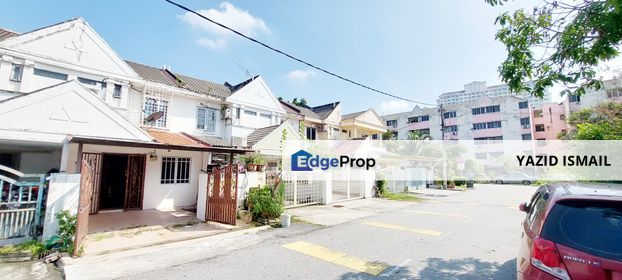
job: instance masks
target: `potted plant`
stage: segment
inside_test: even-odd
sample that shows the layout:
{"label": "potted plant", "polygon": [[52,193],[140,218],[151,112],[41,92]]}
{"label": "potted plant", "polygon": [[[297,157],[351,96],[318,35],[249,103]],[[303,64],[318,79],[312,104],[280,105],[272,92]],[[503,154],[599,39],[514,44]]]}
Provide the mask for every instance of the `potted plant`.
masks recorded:
{"label": "potted plant", "polygon": [[246,155],[241,155],[239,158],[240,161],[244,162],[245,167],[246,171],[247,171],[251,172],[256,171],[256,166],[254,163],[254,161],[253,154],[244,154]]}
{"label": "potted plant", "polygon": [[266,169],[266,162],[267,162],[266,158],[262,155],[258,153],[255,153],[254,157],[253,162],[256,166],[256,170],[259,171],[265,171]]}

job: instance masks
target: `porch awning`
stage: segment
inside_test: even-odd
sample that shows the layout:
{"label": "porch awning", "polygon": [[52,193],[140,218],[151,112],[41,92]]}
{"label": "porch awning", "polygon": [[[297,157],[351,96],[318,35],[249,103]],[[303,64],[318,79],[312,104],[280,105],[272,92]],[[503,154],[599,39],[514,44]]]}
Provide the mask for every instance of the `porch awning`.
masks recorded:
{"label": "porch awning", "polygon": [[119,139],[86,137],[74,136],[69,136],[66,141],[70,143],[75,143],[99,145],[111,146],[132,147],[141,148],[160,149],[173,150],[196,151],[220,153],[235,153],[240,154],[253,151],[251,149],[239,147],[216,147],[199,144],[186,145],[155,142],[133,141]]}

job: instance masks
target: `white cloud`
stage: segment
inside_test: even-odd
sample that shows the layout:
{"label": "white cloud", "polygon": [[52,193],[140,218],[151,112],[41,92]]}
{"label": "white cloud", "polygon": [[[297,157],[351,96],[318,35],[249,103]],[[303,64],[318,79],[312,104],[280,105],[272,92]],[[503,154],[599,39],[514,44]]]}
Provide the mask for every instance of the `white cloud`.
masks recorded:
{"label": "white cloud", "polygon": [[286,78],[291,82],[302,84],[306,83],[308,80],[316,75],[316,73],[313,69],[301,70],[297,69],[290,72],[286,74]]}
{"label": "white cloud", "polygon": [[412,110],[412,107],[410,103],[406,101],[402,100],[391,100],[389,101],[385,101],[381,102],[380,107],[380,114],[383,115],[398,113],[404,112]]}
{"label": "white cloud", "polygon": [[[197,12],[204,16],[240,32],[246,35],[255,37],[261,34],[270,34],[270,31],[266,24],[261,18],[253,16],[247,11],[239,9],[232,4],[225,1],[220,4],[218,9],[197,10]],[[232,32],[203,19],[193,13],[187,12],[179,16],[183,21],[193,27],[206,32],[214,39],[202,38],[196,42],[200,45],[215,49],[222,49],[226,47],[227,40],[234,36]]]}
{"label": "white cloud", "polygon": [[201,38],[197,40],[197,44],[201,45],[202,46],[210,48],[210,49],[219,50],[225,49],[227,46],[227,42],[226,40],[221,38],[213,39],[203,38]]}

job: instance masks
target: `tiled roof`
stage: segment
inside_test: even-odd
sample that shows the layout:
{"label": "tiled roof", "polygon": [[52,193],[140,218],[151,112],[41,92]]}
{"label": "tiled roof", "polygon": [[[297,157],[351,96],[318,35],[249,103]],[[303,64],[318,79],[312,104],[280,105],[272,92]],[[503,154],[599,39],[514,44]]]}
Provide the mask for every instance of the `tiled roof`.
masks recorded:
{"label": "tiled roof", "polygon": [[342,115],[342,120],[348,119],[352,119],[357,117],[368,111],[369,110],[364,110],[366,111],[362,111],[348,114]]}
{"label": "tiled roof", "polygon": [[220,84],[205,80],[195,78],[181,74],[171,72],[167,70],[157,68],[129,61],[125,62],[144,79],[153,82],[164,84],[170,86],[181,88],[198,93],[218,98],[222,98],[230,96],[232,92],[226,85]]}
{"label": "tiled roof", "polygon": [[269,134],[281,125],[273,125],[275,126],[271,126],[257,129],[247,136],[247,144],[249,147],[255,144],[260,141]]}
{"label": "tiled roof", "polygon": [[215,83],[210,81],[198,79],[180,74],[176,73],[174,75],[181,80],[180,88],[181,87],[191,91],[215,97],[222,98],[230,96],[232,92],[227,86],[220,84]]}
{"label": "tiled roof", "polygon": [[177,87],[177,83],[175,82],[174,78],[167,74],[164,70],[157,68],[125,60],[125,61],[139,76],[148,81],[164,84],[170,86]]}
{"label": "tiled roof", "polygon": [[201,135],[193,135],[191,136],[203,142],[212,146],[220,146],[224,147],[228,146],[222,138],[213,136]]}
{"label": "tiled roof", "polygon": [[287,112],[304,115],[305,116],[314,118],[318,119],[322,119],[322,117],[321,117],[309,108],[298,106],[294,104],[284,101],[280,101],[282,105]]}
{"label": "tiled roof", "polygon": [[170,132],[161,130],[147,129],[146,132],[158,142],[165,144],[186,146],[201,147],[208,147],[200,141],[199,141],[181,133]]}
{"label": "tiled roof", "polygon": [[13,37],[19,35],[19,33],[11,31],[6,29],[0,28],[0,41],[5,39]]}
{"label": "tiled roof", "polygon": [[311,110],[317,114],[323,119],[327,117],[331,114],[336,107],[341,103],[339,102],[335,102],[331,103],[317,106],[311,108]]}

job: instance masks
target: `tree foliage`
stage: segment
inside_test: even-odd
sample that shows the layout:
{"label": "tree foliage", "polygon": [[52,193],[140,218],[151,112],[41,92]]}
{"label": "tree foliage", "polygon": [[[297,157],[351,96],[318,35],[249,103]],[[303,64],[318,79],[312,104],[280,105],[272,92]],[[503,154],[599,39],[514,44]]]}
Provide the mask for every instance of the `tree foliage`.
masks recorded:
{"label": "tree foliage", "polygon": [[292,100],[292,104],[303,107],[308,107],[307,102],[305,98],[299,98],[301,99],[295,98]]}
{"label": "tree foliage", "polygon": [[[495,23],[500,26],[495,38],[505,45],[508,55],[499,67],[500,76],[504,82],[508,84],[512,92],[530,92],[532,95],[542,97],[547,87],[560,83],[568,88],[567,92],[580,95],[585,93],[587,89],[599,90],[602,85],[596,74],[596,68],[599,63],[612,59],[619,55],[619,48],[622,42],[622,0],[588,0],[564,1],[544,0],[543,4],[530,11],[520,9],[513,12],[506,12],[498,16]],[[501,5],[508,0],[484,0],[491,5]]]}
{"label": "tree foliage", "polygon": [[622,104],[613,102],[609,102],[605,103],[602,103],[593,108],[584,109],[573,113],[568,117],[568,122],[573,128],[565,134],[558,135],[560,139],[583,140],[622,140]]}

